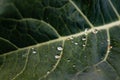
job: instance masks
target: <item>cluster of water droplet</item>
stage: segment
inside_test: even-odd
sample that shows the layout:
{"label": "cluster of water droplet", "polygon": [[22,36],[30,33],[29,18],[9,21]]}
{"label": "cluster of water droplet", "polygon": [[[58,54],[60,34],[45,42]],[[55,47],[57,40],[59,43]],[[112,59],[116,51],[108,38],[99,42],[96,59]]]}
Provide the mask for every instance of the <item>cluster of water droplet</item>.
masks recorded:
{"label": "cluster of water droplet", "polygon": [[34,49],[36,48],[30,48],[32,49],[32,53],[35,54],[38,52]]}
{"label": "cluster of water droplet", "polygon": [[[62,46],[58,46],[57,49],[59,52],[63,51],[63,47]],[[58,55],[59,54],[55,55],[55,59],[57,59],[61,58],[61,55],[60,54]]]}

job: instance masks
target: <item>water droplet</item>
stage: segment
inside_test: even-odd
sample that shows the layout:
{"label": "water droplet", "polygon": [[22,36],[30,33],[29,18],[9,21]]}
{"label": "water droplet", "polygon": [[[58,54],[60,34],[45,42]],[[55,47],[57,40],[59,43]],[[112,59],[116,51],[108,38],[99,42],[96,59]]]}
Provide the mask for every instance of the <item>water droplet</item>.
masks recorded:
{"label": "water droplet", "polygon": [[55,59],[59,59],[61,57],[59,55],[55,55]]}
{"label": "water droplet", "polygon": [[38,53],[34,50],[33,53],[34,54]]}
{"label": "water droplet", "polygon": [[61,47],[57,47],[58,52],[59,51],[62,51],[64,49]]}
{"label": "water droplet", "polygon": [[70,62],[72,60],[68,59],[67,58],[67,62]]}
{"label": "water droplet", "polygon": [[95,28],[93,31],[94,34],[97,34],[98,32],[97,28],[96,30]]}
{"label": "water droplet", "polygon": [[75,63],[72,67],[76,68],[74,67],[76,67]]}
{"label": "water droplet", "polygon": [[84,44],[81,46],[85,47],[87,45]]}
{"label": "water droplet", "polygon": [[78,45],[78,43],[76,42],[73,44]]}
{"label": "water droplet", "polygon": [[85,41],[86,39],[86,37],[83,37],[82,40]]}

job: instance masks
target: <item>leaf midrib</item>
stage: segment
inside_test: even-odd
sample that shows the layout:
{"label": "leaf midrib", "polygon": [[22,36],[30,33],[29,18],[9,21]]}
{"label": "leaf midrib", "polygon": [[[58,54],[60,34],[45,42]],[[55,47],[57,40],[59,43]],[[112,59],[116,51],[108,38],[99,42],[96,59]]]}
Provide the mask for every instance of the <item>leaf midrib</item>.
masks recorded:
{"label": "leaf midrib", "polygon": [[[52,40],[45,42],[34,45],[25,47],[24,48],[20,48],[14,51],[8,52],[1,55],[0,56],[3,56],[11,54],[14,52],[27,49],[29,48],[36,47],[48,44],[52,43],[63,40],[66,40],[71,37],[76,37],[84,35],[86,33],[83,31],[81,32],[67,36],[62,36],[57,39]],[[120,20],[118,20],[104,25],[99,26],[95,26],[95,27],[88,30],[87,32],[88,34],[93,32],[94,29],[97,29],[99,31],[109,29],[115,27],[119,27],[120,23]]]}

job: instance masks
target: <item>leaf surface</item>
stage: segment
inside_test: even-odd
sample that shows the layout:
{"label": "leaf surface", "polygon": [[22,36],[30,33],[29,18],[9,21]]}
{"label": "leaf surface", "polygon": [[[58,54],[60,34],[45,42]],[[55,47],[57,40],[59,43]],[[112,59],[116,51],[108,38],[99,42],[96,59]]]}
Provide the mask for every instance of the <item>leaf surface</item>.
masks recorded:
{"label": "leaf surface", "polygon": [[5,0],[1,0],[0,3],[0,80],[120,80],[120,70],[119,66],[120,60],[120,31],[120,10],[119,12],[120,4],[119,6],[120,1],[118,0],[60,0]]}

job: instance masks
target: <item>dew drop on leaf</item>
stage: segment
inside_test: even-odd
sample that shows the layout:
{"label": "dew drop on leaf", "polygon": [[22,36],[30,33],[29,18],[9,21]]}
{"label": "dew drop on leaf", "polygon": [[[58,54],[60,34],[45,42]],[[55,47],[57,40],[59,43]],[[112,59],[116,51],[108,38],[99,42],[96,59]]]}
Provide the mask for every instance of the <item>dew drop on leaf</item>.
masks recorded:
{"label": "dew drop on leaf", "polygon": [[55,59],[59,59],[61,57],[59,55],[55,55]]}
{"label": "dew drop on leaf", "polygon": [[31,53],[36,54],[37,52],[35,50]]}
{"label": "dew drop on leaf", "polygon": [[75,63],[72,67],[76,68],[74,67],[76,67]]}
{"label": "dew drop on leaf", "polygon": [[82,40],[85,41],[86,39],[86,37],[83,37]]}
{"label": "dew drop on leaf", "polygon": [[63,49],[63,48],[59,46],[60,47],[57,47],[58,52],[59,51],[62,51]]}
{"label": "dew drop on leaf", "polygon": [[73,44],[78,45],[78,43],[76,42]]}
{"label": "dew drop on leaf", "polygon": [[67,62],[70,62],[72,60],[68,59],[67,58]]}
{"label": "dew drop on leaf", "polygon": [[84,44],[81,46],[85,47],[87,45]]}

